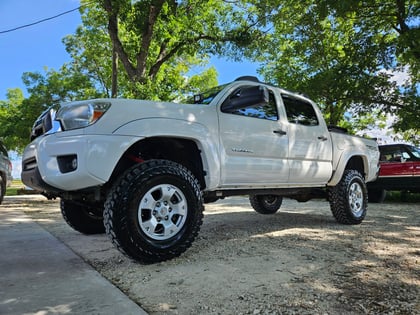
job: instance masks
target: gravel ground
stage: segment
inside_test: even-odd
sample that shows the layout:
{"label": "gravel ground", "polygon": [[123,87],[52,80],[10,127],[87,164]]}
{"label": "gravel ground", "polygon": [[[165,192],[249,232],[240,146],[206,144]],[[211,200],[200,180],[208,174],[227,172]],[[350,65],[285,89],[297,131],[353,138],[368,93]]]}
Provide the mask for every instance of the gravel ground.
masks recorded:
{"label": "gravel ground", "polygon": [[85,236],[69,228],[61,217],[58,201],[48,201],[39,195],[28,198],[8,198],[5,202],[6,206],[20,207],[43,227],[62,241],[146,310],[150,314],[375,314],[420,314],[420,204],[401,203],[370,204],[367,217],[361,225],[353,226],[341,225],[335,222],[325,201],[313,201],[301,203],[286,199],[276,215],[262,215],[252,211],[247,198],[235,197],[206,205],[204,221],[200,234],[190,249],[180,257],[163,263],[142,265],[124,256],[117,251],[105,235]]}

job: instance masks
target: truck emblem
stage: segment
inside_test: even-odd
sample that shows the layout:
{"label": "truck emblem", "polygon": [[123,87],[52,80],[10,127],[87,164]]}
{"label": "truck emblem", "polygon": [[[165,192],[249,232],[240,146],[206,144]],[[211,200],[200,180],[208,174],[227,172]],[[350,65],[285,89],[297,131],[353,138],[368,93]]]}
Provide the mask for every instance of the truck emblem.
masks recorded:
{"label": "truck emblem", "polygon": [[230,149],[234,152],[249,153],[255,153],[251,150],[243,149],[235,148]]}

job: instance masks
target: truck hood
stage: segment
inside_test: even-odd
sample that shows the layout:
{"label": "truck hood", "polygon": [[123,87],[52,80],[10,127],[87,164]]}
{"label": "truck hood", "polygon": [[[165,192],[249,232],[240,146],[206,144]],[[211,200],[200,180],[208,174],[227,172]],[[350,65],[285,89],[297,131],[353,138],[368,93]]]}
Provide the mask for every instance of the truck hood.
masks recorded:
{"label": "truck hood", "polygon": [[[94,99],[84,102],[107,102],[111,104],[110,108],[107,111],[99,120],[90,126],[82,129],[85,134],[107,134],[114,133],[121,128],[136,121],[143,120],[159,119],[170,120],[177,120],[184,121],[191,124],[196,123],[203,124],[214,123],[212,120],[216,117],[215,113],[208,113],[215,110],[214,106],[199,104],[182,104],[166,102],[158,102],[142,100],[116,99]],[[64,103],[63,106],[74,106],[80,104],[81,102]],[[209,120],[209,117],[214,118]]]}

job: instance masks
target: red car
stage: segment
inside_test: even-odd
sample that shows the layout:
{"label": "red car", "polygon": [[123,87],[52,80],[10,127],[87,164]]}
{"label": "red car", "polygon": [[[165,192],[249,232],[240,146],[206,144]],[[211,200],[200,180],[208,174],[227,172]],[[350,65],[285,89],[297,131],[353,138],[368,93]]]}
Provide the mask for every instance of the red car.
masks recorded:
{"label": "red car", "polygon": [[382,202],[385,198],[386,190],[393,191],[405,191],[417,193],[420,193],[420,149],[410,145],[403,144],[379,145],[380,155],[380,172],[376,181],[368,183],[369,201],[374,202]]}

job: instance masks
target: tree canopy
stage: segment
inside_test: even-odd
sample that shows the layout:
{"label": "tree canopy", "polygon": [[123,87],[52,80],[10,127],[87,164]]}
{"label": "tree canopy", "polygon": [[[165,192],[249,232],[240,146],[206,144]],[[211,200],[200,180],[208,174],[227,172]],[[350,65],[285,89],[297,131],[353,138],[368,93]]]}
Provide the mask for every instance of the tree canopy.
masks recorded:
{"label": "tree canopy", "polygon": [[[186,92],[206,89],[217,84],[217,71],[209,64],[209,57],[214,56],[240,61],[245,58],[260,64],[259,72],[265,81],[307,94],[320,105],[328,122],[352,129],[373,125],[390,113],[398,117],[395,128],[419,139],[420,104],[419,100],[420,38],[420,8],[417,0],[351,0],[347,1],[317,0],[292,1],[288,0],[183,1],[167,0],[81,0],[82,25],[62,40],[72,60],[57,70],[46,68],[44,73],[28,72],[23,75],[23,82],[27,87],[29,95],[26,99],[18,89],[9,90],[6,101],[0,101],[0,134],[11,149],[22,149],[29,140],[29,133],[33,122],[39,114],[54,102],[99,97],[114,97],[137,98],[169,101],[178,99]],[[405,73],[405,82],[393,80],[396,73]]]}
{"label": "tree canopy", "polygon": [[[266,80],[307,94],[321,105],[329,123],[342,125],[351,127],[352,121],[345,118],[345,113],[350,112],[360,116],[378,109],[400,115],[397,127],[404,130],[411,129],[418,134],[419,104],[419,36],[415,36],[419,32],[418,6],[415,1],[392,0],[384,1],[325,1],[306,0],[297,2],[296,1],[271,1],[272,7],[268,14],[273,30],[270,37],[269,47],[260,58],[262,65],[260,71]],[[402,71],[408,73],[408,80],[398,83],[392,80],[393,74]]]}

